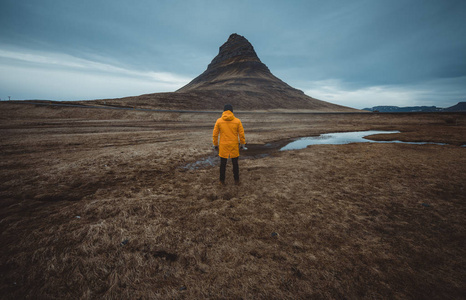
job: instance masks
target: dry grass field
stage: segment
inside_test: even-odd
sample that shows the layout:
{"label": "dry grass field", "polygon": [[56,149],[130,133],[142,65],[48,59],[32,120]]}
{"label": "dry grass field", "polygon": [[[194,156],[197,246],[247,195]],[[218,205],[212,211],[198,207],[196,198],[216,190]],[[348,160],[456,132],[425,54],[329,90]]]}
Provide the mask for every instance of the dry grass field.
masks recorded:
{"label": "dry grass field", "polygon": [[[466,114],[299,114],[235,113],[243,122],[249,147],[240,160],[241,186],[234,185],[229,162],[226,187],[218,186],[218,165],[186,168],[189,164],[213,155],[210,142],[213,126],[220,113],[163,113],[0,103],[0,183],[1,227],[0,299],[406,299],[463,299],[466,294],[466,192],[466,133]],[[292,151],[276,151],[287,139],[330,132],[369,130],[400,130],[398,134],[374,136],[374,139],[449,143],[445,145],[378,144],[319,145]]]}

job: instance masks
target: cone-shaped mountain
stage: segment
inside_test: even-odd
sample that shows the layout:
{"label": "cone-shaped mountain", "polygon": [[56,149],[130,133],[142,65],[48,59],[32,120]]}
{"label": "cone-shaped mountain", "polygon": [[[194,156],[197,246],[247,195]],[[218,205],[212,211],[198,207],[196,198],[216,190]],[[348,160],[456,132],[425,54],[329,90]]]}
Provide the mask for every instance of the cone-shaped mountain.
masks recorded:
{"label": "cone-shaped mountain", "polygon": [[302,110],[335,112],[348,111],[359,111],[355,109],[338,105],[315,99],[306,95],[301,91],[290,86],[272,74],[268,67],[260,60],[250,42],[245,37],[233,33],[220,48],[218,54],[212,61],[204,72],[189,83],[175,92],[167,93],[156,93],[118,99],[114,99],[114,105],[119,105],[176,110],[220,110],[228,103],[233,105],[235,111],[242,110]]}
{"label": "cone-shaped mountain", "polygon": [[[177,91],[177,93],[201,93],[207,96],[207,91],[221,99],[228,94],[228,102],[241,109],[303,109],[329,111],[354,111],[354,109],[333,104],[315,99],[306,95],[301,91],[290,86],[272,74],[269,69],[259,58],[250,42],[243,36],[236,34],[232,34],[227,41],[220,48],[218,54],[208,66],[206,71],[194,79],[188,84]],[[217,107],[222,107],[224,101],[219,103]]]}

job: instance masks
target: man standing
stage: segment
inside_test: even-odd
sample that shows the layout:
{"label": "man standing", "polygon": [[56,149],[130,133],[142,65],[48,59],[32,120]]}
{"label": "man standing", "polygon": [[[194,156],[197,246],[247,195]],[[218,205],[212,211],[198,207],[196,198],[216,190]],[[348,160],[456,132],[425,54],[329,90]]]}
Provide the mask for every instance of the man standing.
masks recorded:
{"label": "man standing", "polygon": [[[217,120],[213,132],[213,144],[215,149],[219,151],[219,155],[221,159],[220,170],[220,182],[223,186],[225,183],[225,175],[227,159],[231,158],[233,166],[233,171],[235,184],[239,185],[239,167],[238,163],[239,151],[240,146],[242,150],[246,142],[245,141],[244,129],[240,120],[234,116],[232,105],[228,104],[224,106],[224,110],[222,117]],[[219,143],[218,136],[220,133],[220,141]]]}

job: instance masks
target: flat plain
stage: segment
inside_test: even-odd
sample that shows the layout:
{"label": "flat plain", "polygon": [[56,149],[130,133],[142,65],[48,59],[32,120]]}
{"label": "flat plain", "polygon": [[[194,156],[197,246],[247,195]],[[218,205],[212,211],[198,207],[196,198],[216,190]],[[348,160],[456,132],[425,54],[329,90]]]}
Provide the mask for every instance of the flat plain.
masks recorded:
{"label": "flat plain", "polygon": [[[2,299],[96,299],[100,298],[157,299],[461,299],[466,293],[466,205],[466,141],[466,113],[390,114],[368,113],[300,113],[234,112],[243,122],[249,148],[240,159],[241,186],[233,185],[230,162],[227,167],[227,186],[218,185],[218,161],[212,158],[213,165],[194,164],[216,155],[211,150],[213,125],[221,113],[144,112],[140,111],[17,104],[2,102],[0,106],[0,195],[1,261],[0,294]],[[359,143],[344,145],[318,145],[291,151],[277,151],[280,147],[295,138],[331,132],[372,130],[400,130],[397,134],[372,136],[371,139],[444,143],[448,145],[430,145]]]}

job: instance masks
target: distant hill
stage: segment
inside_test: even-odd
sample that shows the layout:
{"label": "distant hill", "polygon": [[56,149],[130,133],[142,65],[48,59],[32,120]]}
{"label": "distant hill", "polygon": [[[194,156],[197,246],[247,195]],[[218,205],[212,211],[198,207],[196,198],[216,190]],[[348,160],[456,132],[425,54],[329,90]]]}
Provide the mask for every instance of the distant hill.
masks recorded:
{"label": "distant hill", "polygon": [[375,112],[375,111],[380,112],[430,112],[441,111],[441,108],[437,108],[436,106],[418,106],[408,107],[388,106],[374,106],[376,107],[368,108],[364,108],[363,110]]}
{"label": "distant hill", "polygon": [[454,112],[466,112],[466,102],[459,102],[459,103],[451,107],[443,109],[443,111]]}
{"label": "distant hill", "polygon": [[370,108],[364,108],[363,110],[374,112],[457,112],[466,111],[466,102],[460,102],[452,107],[446,108],[442,108],[434,106],[416,106],[408,107],[388,106],[377,106]]}
{"label": "distant hill", "polygon": [[307,96],[301,91],[290,86],[272,74],[268,67],[260,61],[253,47],[246,38],[237,34],[232,34],[220,48],[218,54],[207,67],[206,71],[175,92],[167,93],[157,93],[117,99],[94,100],[99,104],[105,101],[106,105],[165,109],[212,110],[221,110],[226,103],[232,104],[235,110],[301,110],[331,112],[356,112],[360,110],[323,101]]}

